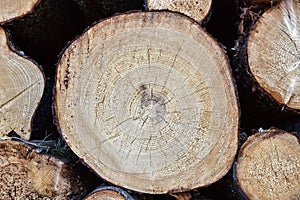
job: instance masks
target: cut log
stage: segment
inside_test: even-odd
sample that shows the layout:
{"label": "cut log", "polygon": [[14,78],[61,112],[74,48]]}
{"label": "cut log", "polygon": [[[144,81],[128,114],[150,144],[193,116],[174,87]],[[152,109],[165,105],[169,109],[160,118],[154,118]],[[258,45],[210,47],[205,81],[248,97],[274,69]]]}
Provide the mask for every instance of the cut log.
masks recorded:
{"label": "cut log", "polygon": [[239,113],[234,85],[227,58],[223,50],[195,21],[181,14],[169,12],[134,12],[112,17],[93,26],[67,48],[59,60],[55,96],[55,107],[58,123],[63,137],[75,153],[88,165],[103,178],[117,185],[137,191],[148,193],[171,193],[185,191],[201,186],[206,186],[218,180],[227,173],[232,164],[237,148]]}
{"label": "cut log", "polygon": [[180,12],[192,18],[198,22],[200,23],[208,17],[211,9],[212,1],[213,0],[147,0],[147,6],[149,10],[168,10],[173,11]]}
{"label": "cut log", "polygon": [[0,24],[8,21],[13,19],[17,17],[20,17],[28,13],[33,10],[34,6],[41,0],[28,0],[24,1],[14,0],[3,0],[2,2],[1,0],[0,13]]}
{"label": "cut log", "polygon": [[81,199],[86,196],[87,192],[83,183],[79,178],[73,166],[66,161],[43,154],[38,154],[34,148],[19,142],[6,140],[0,140],[0,185],[1,189],[0,191],[1,199],[55,199],[59,200],[64,199]]}
{"label": "cut log", "polygon": [[31,130],[31,121],[34,113],[42,96],[44,88],[44,78],[43,74],[37,65],[28,59],[15,53],[9,45],[7,39],[4,29],[0,27],[0,72],[1,76],[0,85],[0,137],[6,136],[9,132],[13,131],[15,132],[24,139],[28,140],[30,138]]}
{"label": "cut log", "polygon": [[264,200],[273,199],[271,200],[280,199],[300,199],[300,150],[299,139],[294,135],[278,129],[272,128],[270,129],[256,134],[248,138],[248,139],[243,145],[240,150],[236,167],[236,173],[239,184],[244,193],[251,199],[266,199]]}
{"label": "cut log", "polygon": [[247,45],[247,56],[244,58],[249,60],[245,64],[249,66],[249,72],[258,84],[256,90],[260,90],[264,92],[283,108],[286,106],[295,110],[300,110],[300,38],[300,0],[285,0],[265,12],[259,19],[250,33]]}
{"label": "cut log", "polygon": [[98,188],[86,197],[85,200],[134,200],[134,198],[121,188],[112,186],[104,186]]}

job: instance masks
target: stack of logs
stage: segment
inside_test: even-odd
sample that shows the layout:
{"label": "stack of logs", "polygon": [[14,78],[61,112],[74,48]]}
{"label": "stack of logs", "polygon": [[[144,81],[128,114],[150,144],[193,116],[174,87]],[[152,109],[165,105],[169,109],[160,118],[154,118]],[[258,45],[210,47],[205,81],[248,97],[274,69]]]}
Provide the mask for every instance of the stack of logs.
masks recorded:
{"label": "stack of logs", "polygon": [[[239,27],[239,35],[231,62],[222,47],[204,28],[211,15],[212,0],[195,0],[183,1],[173,0],[145,1],[145,11],[124,12],[93,24],[66,46],[59,56],[55,78],[53,105],[56,122],[62,138],[68,147],[78,156],[79,160],[105,181],[98,189],[84,176],[65,152],[54,142],[33,140],[31,127],[34,115],[44,93],[45,79],[41,66],[13,47],[7,36],[5,25],[16,18],[21,19],[30,12],[34,13],[41,2],[37,0],[16,3],[11,0],[3,2],[0,11],[0,111],[0,174],[1,198],[8,199],[110,199],[122,200],[147,199],[142,194],[167,194],[176,199],[209,198],[197,196],[195,191],[219,181],[224,175],[232,173],[232,180],[239,197],[253,199],[300,199],[300,143],[297,134],[274,128],[259,130],[247,138],[241,138],[240,117],[248,103],[239,91],[247,91],[264,107],[298,116],[300,106],[300,0],[271,1],[267,0],[236,1],[236,6],[243,7]],[[103,11],[107,3],[85,0],[74,0],[85,19],[94,19],[97,8]],[[55,156],[50,152],[60,152],[59,157]],[[128,10],[132,8],[127,1]]]}

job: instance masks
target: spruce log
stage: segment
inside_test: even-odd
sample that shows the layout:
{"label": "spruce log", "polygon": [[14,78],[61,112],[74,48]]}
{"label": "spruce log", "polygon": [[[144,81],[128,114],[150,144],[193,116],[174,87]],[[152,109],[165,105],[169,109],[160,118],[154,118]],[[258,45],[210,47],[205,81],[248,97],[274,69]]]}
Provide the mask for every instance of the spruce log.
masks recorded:
{"label": "spruce log", "polygon": [[21,17],[28,13],[32,11],[35,6],[40,0],[28,0],[24,1],[16,0],[3,0],[1,1],[0,12],[0,24],[8,21],[13,19],[17,17]]}
{"label": "spruce log", "polygon": [[31,121],[34,113],[42,96],[44,88],[44,78],[43,74],[37,65],[28,59],[17,54],[8,43],[5,31],[0,26],[0,72],[1,76],[0,85],[0,137],[6,136],[9,132],[13,131],[15,132],[24,139],[28,140],[30,138],[31,130]]}
{"label": "spruce log", "polygon": [[181,14],[169,12],[134,12],[112,17],[93,26],[67,48],[59,61],[55,94],[55,109],[59,126],[63,137],[75,153],[88,165],[103,178],[119,186],[146,193],[171,193],[185,191],[201,186],[206,186],[218,180],[226,174],[231,167],[237,149],[239,112],[234,85],[227,58],[222,48],[193,20]]}
{"label": "spruce log", "polygon": [[48,155],[36,153],[37,149],[28,145],[19,142],[6,140],[0,140],[0,191],[1,199],[11,200],[12,199],[55,199],[59,200],[66,199],[75,199],[73,200],[81,199],[87,194],[86,187],[78,175],[75,167],[65,160],[59,159]]}
{"label": "spruce log", "polygon": [[84,199],[86,200],[134,200],[134,198],[121,188],[112,186],[102,186],[104,187],[100,187],[95,190]]}
{"label": "spruce log", "polygon": [[204,21],[209,15],[211,9],[212,1],[213,0],[147,0],[147,6],[149,10],[168,10],[173,11],[180,12],[192,18],[198,22],[200,23]]}
{"label": "spruce log", "polygon": [[300,140],[294,135],[289,133],[275,128],[270,129],[256,134],[248,138],[248,139],[243,145],[239,153],[236,168],[236,173],[239,185],[249,199],[262,199],[266,200],[271,199],[273,200],[278,199],[300,199],[300,193]]}

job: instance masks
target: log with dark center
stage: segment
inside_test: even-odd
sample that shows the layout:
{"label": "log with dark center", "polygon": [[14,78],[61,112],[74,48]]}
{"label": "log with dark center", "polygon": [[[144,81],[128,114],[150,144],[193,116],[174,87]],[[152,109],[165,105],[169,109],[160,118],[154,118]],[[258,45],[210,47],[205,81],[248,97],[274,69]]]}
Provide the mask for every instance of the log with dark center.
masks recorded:
{"label": "log with dark center", "polygon": [[55,110],[62,135],[75,153],[88,165],[103,178],[117,185],[137,191],[149,193],[161,193],[186,191],[201,186],[206,186],[218,180],[227,173],[231,166],[237,149],[239,112],[234,85],[227,58],[222,48],[194,21],[184,15],[168,12],[135,12],[112,17],[95,25],[69,45],[59,60],[55,96]]}

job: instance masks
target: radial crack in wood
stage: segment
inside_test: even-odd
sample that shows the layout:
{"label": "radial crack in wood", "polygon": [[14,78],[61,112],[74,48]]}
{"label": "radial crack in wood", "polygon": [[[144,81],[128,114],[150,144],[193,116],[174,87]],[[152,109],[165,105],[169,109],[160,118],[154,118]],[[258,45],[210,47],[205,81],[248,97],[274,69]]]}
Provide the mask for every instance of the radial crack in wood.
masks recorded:
{"label": "radial crack in wood", "polygon": [[285,0],[264,13],[257,23],[254,29],[250,33],[247,50],[249,66],[251,72],[261,87],[271,95],[278,103],[293,109],[300,109],[300,0]]}
{"label": "radial crack in wood", "polygon": [[168,10],[173,11],[180,12],[192,18],[200,23],[209,15],[212,3],[212,0],[147,0],[147,6],[149,10]]}
{"label": "radial crack in wood", "polygon": [[62,135],[75,153],[100,176],[113,183],[129,189],[149,193],[169,193],[185,191],[201,186],[206,186],[218,180],[227,173],[233,162],[237,147],[239,113],[235,90],[227,58],[222,49],[196,22],[183,15],[170,12],[135,12],[112,17],[93,26],[71,44],[64,52],[58,64],[58,68],[55,97],[55,110]]}
{"label": "radial crack in wood", "polygon": [[14,131],[24,139],[28,140],[30,138],[31,130],[31,121],[35,111],[42,96],[44,88],[44,76],[38,66],[29,60],[17,54],[9,47],[6,35],[4,29],[0,27],[0,72],[1,76],[0,87],[0,137],[6,136],[9,132]]}
{"label": "radial crack in wood", "polygon": [[34,6],[41,0],[28,0],[24,1],[16,0],[1,0],[0,5],[0,24],[8,21],[13,19],[17,17],[20,17],[28,13],[33,10]]}
{"label": "radial crack in wood", "polygon": [[239,184],[244,193],[251,199],[259,199],[272,200],[279,199],[277,200],[286,199],[300,199],[300,142],[298,138],[294,135],[284,131],[273,128],[252,136],[244,143],[240,150],[236,167],[236,172]]}

